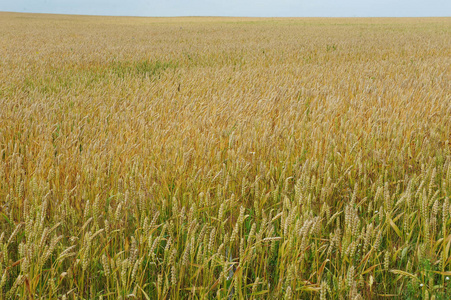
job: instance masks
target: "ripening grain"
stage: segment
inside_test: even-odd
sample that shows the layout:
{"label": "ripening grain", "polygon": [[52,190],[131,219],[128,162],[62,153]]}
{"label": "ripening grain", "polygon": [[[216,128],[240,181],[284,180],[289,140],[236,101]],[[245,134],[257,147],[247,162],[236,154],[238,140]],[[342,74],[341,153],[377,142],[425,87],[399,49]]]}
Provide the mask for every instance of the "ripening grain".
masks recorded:
{"label": "ripening grain", "polygon": [[0,299],[321,299],[424,298],[447,299],[451,297],[451,43],[451,18],[359,19],[145,18],[117,18],[0,13]]}

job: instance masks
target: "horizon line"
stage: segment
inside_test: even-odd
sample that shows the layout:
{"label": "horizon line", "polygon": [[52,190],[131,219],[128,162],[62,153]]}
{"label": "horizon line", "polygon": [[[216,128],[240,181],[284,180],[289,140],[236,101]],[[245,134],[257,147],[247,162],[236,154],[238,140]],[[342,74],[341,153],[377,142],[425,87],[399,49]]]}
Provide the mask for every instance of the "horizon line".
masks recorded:
{"label": "horizon line", "polygon": [[30,14],[49,15],[72,16],[100,17],[114,17],[137,18],[257,18],[262,19],[277,18],[281,19],[300,18],[329,18],[333,19],[348,18],[364,18],[368,19],[373,18],[450,18],[451,15],[447,16],[442,15],[420,16],[251,16],[229,15],[163,15],[159,16],[153,15],[128,15],[106,14],[88,14],[66,13],[44,12],[30,12],[16,11],[0,10],[0,13]]}

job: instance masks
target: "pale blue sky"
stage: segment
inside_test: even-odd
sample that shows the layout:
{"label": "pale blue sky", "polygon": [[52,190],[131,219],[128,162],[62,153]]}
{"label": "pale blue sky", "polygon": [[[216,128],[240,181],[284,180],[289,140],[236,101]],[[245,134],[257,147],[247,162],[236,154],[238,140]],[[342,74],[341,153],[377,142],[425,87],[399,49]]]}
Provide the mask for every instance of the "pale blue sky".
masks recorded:
{"label": "pale blue sky", "polygon": [[43,0],[0,0],[0,11],[32,12],[72,14],[107,15],[146,16],[243,16],[276,17],[288,16],[295,17],[313,17],[317,16],[332,17],[407,17],[430,16],[451,16],[451,0],[310,0],[171,0]]}

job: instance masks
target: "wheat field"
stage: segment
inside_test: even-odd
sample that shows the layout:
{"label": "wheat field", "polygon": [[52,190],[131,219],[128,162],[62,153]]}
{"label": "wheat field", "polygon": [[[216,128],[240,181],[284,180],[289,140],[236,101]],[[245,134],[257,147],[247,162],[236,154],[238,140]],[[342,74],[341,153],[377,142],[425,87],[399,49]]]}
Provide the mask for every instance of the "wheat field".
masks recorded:
{"label": "wheat field", "polygon": [[294,18],[278,19],[238,18],[126,18],[0,13],[0,299],[450,299],[451,289],[451,18],[359,19]]}

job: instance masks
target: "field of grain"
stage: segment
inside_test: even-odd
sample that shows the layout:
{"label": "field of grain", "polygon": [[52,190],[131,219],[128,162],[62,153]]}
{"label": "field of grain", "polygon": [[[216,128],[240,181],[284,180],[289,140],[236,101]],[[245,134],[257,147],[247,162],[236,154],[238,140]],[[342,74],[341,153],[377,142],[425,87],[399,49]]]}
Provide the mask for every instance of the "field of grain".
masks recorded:
{"label": "field of grain", "polygon": [[95,17],[0,13],[0,299],[420,299],[450,299],[451,291],[451,18],[357,19],[149,18]]}

